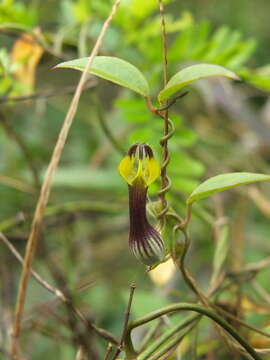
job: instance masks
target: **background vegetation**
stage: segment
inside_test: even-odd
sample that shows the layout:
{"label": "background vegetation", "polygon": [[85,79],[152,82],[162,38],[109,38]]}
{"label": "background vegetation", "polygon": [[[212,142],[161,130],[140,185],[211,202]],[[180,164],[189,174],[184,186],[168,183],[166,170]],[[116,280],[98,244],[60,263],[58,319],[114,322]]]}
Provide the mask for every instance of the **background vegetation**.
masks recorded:
{"label": "background vegetation", "polygon": [[[72,296],[73,302],[96,325],[109,331],[119,338],[122,330],[130,283],[134,280],[137,285],[130,317],[135,318],[174,302],[196,300],[175,268],[167,263],[150,272],[131,255],[128,248],[128,201],[126,185],[119,176],[116,169],[123,154],[133,142],[147,142],[154,148],[157,158],[161,159],[160,139],[163,129],[162,121],[147,111],[144,101],[135,93],[91,76],[87,84],[59,166],[56,173],[39,244],[33,266],[42,277]],[[208,62],[228,67],[241,77],[242,81],[236,84],[223,79],[202,80],[191,87],[188,95],[173,106],[171,111],[176,130],[170,142],[171,160],[168,170],[173,185],[167,199],[181,216],[185,217],[185,199],[203,179],[225,172],[244,171],[269,174],[270,86],[269,14],[270,3],[266,1],[184,1],[166,0],[166,27],[169,35],[169,74],[173,74],[186,65],[196,62]],[[0,229],[19,252],[23,254],[37,200],[40,186],[65,115],[78,81],[79,73],[68,69],[51,69],[60,62],[88,55],[111,8],[111,1],[99,0],[20,1],[1,0],[0,12]],[[223,309],[270,334],[269,310],[270,306],[269,283],[270,248],[269,241],[270,223],[269,183],[243,187],[213,196],[196,204],[190,230],[193,240],[186,264],[202,289],[206,290],[221,276],[223,286],[214,301]],[[93,333],[89,334],[61,303],[31,278],[22,325],[22,349],[27,359],[74,359],[80,344],[87,338],[91,343],[90,359],[103,359],[108,342]],[[103,42],[101,54],[120,57],[136,65],[146,75],[155,96],[162,87],[162,44],[160,32],[160,18],[157,1],[123,0]],[[0,357],[8,359],[10,336],[21,266],[5,245],[1,243],[1,316]],[[226,359],[230,356],[240,359],[240,354],[233,355],[221,341],[211,321],[203,319],[195,331],[191,332],[172,355],[170,359]],[[270,348],[269,337],[250,331],[227,319],[256,348]],[[177,323],[184,315],[161,318],[165,329]],[[135,343],[144,338],[149,328],[144,327],[135,332]],[[159,184],[151,186],[150,193],[155,201]],[[226,234],[219,229],[226,222]],[[20,37],[27,33],[30,38]]]}

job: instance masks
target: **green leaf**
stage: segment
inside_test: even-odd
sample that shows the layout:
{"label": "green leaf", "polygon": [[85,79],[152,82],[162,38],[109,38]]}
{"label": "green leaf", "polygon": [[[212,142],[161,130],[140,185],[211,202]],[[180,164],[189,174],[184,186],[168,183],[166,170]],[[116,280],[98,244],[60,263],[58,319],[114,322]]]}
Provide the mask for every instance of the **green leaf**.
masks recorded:
{"label": "green leaf", "polygon": [[241,185],[264,181],[270,181],[270,175],[251,173],[239,172],[234,173],[222,174],[208,179],[197,187],[187,199],[187,204],[193,203],[193,202],[206,197],[214,193],[229,189]]}
{"label": "green leaf", "polygon": [[197,64],[185,68],[174,75],[169,81],[165,88],[159,93],[158,97],[160,102],[166,101],[167,99],[178,91],[185,86],[195,81],[206,78],[215,76],[219,76],[226,77],[233,80],[239,80],[239,77],[235,73],[228,69],[218,65],[210,64]]}
{"label": "green leaf", "polygon": [[[124,87],[126,87],[140,94],[140,95],[147,96],[149,93],[149,86],[145,78],[141,72],[133,65],[126,61],[119,58],[106,56],[96,56],[89,72],[97,76],[110,81]],[[86,57],[84,58],[76,59],[58,64],[55,68],[68,68],[75,69],[83,72],[87,64],[88,58]]]}

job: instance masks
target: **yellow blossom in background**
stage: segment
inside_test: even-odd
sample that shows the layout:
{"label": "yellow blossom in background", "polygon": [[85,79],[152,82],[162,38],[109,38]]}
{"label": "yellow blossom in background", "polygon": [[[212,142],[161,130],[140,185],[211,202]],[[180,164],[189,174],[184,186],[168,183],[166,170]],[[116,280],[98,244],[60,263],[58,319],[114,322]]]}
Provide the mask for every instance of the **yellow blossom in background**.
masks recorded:
{"label": "yellow blossom in background", "polygon": [[152,270],[148,272],[149,276],[154,283],[159,286],[162,286],[166,284],[172,277],[175,272],[175,267],[174,263],[172,259],[169,259],[169,260],[165,262],[160,264],[155,268]]}
{"label": "yellow blossom in background", "polygon": [[[37,66],[41,58],[44,51],[43,49],[32,34],[25,33],[17,39],[14,44],[11,53],[11,61],[19,67],[15,72],[14,75],[17,80],[27,86],[30,90],[34,88],[35,83],[36,71]],[[37,35],[41,33],[38,27],[34,31]]]}

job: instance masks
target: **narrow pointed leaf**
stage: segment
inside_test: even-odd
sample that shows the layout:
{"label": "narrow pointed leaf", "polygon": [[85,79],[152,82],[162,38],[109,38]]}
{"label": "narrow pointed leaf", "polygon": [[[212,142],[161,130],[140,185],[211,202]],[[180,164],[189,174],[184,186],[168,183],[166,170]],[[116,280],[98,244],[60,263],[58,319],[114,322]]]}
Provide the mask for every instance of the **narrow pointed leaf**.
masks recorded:
{"label": "narrow pointed leaf", "polygon": [[[147,96],[149,93],[149,86],[145,78],[141,72],[133,65],[126,61],[116,57],[104,56],[96,56],[89,72],[99,77],[110,81],[119,85],[130,89],[138,93],[143,96]],[[75,69],[83,72],[87,64],[88,58],[87,57],[60,63],[54,68],[68,68]]]}
{"label": "narrow pointed leaf", "polygon": [[208,179],[197,187],[188,198],[187,201],[188,204],[192,203],[197,200],[202,199],[210,195],[215,193],[242,185],[258,182],[266,181],[270,181],[270,175],[262,174],[251,173],[239,172],[234,173],[222,174]]}
{"label": "narrow pointed leaf", "polygon": [[239,80],[239,77],[235,73],[228,69],[218,65],[212,64],[197,64],[185,68],[174,75],[169,81],[164,89],[159,93],[158,97],[160,102],[164,102],[170,97],[182,88],[187,85],[195,81],[206,78],[216,76],[220,76],[228,78],[234,80]]}

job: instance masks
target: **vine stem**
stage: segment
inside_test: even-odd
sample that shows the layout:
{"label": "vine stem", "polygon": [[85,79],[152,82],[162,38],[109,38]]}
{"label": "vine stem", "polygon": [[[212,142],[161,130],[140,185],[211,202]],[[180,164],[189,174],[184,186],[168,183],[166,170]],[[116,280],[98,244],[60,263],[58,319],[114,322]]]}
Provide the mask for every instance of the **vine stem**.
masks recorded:
{"label": "vine stem", "polygon": [[53,176],[59,162],[71,126],[78,107],[79,101],[86,81],[88,77],[88,72],[92,65],[94,59],[100,48],[105,35],[120,3],[122,0],[116,0],[113,5],[111,12],[104,23],[87,63],[85,70],[82,74],[70,105],[58,138],[49,164],[47,170],[36,208],[29,238],[26,247],[23,269],[20,280],[16,306],[14,323],[12,332],[11,349],[11,353],[14,358],[18,360],[18,339],[20,335],[22,317],[25,303],[28,281],[30,273],[31,265],[38,239],[41,230],[45,209],[49,198]]}
{"label": "vine stem", "polygon": [[182,248],[182,245],[180,250],[181,252],[180,260],[178,260],[177,249],[177,244],[176,240],[174,241],[175,245],[173,251],[173,258],[175,262],[178,266],[183,276],[186,283],[197,296],[203,305],[204,304],[205,306],[209,306],[209,302],[205,295],[204,295],[198,287],[195,281],[191,275],[188,271],[185,266],[185,258],[189,248],[190,244],[190,238],[187,232],[186,227],[182,227],[182,225],[176,225],[174,229],[174,240],[176,231],[180,229],[183,232],[184,236],[184,244]]}
{"label": "vine stem", "polygon": [[[144,359],[149,360],[158,360],[168,358],[175,351],[177,347],[188,333],[192,331],[197,324],[197,323],[193,324],[192,324],[182,331],[178,332],[177,333],[174,337],[170,337],[166,343],[166,345],[159,348],[149,357],[144,358]],[[141,356],[139,356],[137,360],[141,360]],[[166,357],[163,356],[165,355]]]}
{"label": "vine stem", "polygon": [[[167,175],[167,166],[170,160],[170,156],[168,146],[168,141],[172,134],[170,134],[170,127],[171,123],[169,119],[169,111],[167,107],[167,102],[163,104],[166,109],[163,111],[158,111],[159,115],[163,118],[164,122],[164,131],[162,139],[160,140],[160,144],[162,148],[162,157],[163,159],[161,169],[161,188],[159,192],[159,196],[162,204],[162,210],[160,214],[159,213],[159,218],[164,222],[164,217],[168,209],[168,206],[166,198],[166,193],[170,187],[170,180]],[[167,54],[168,52],[167,37],[165,19],[164,12],[164,8],[162,0],[158,0],[159,6],[161,24],[161,28],[163,49],[163,76],[164,88],[167,84],[168,80],[168,63]]]}
{"label": "vine stem", "polygon": [[[181,272],[186,283],[197,296],[201,303],[207,308],[216,308],[210,302],[206,295],[200,289],[197,285],[195,280],[186,268],[185,265],[185,258],[190,245],[190,238],[186,228],[188,224],[189,220],[185,221],[184,222],[178,225],[175,226],[174,231],[174,237],[175,239],[175,234],[177,230],[181,230],[184,235],[184,245],[181,244],[179,251],[177,248],[177,243],[178,242],[174,241],[173,258],[176,264],[179,268]],[[220,336],[229,349],[237,351],[237,352],[242,351],[236,344],[229,339],[223,331],[222,327],[220,328],[216,323],[215,326]],[[180,259],[178,261],[178,252],[181,252]],[[190,218],[188,214],[186,219]],[[185,223],[184,227],[183,223]],[[191,216],[191,211],[190,215]]]}
{"label": "vine stem", "polygon": [[180,303],[175,303],[162,308],[158,310],[152,312],[142,317],[130,322],[126,335],[126,345],[128,350],[127,355],[129,360],[136,359],[137,355],[133,347],[131,339],[131,331],[135,328],[151,321],[158,318],[163,315],[181,311],[192,311],[206,316],[211,319],[229,333],[246,351],[254,360],[262,360],[261,358],[247,341],[229,324],[221,317],[216,313],[210,309],[198,304]]}
{"label": "vine stem", "polygon": [[160,336],[160,337],[153,341],[149,347],[143,351],[142,351],[138,357],[138,360],[146,360],[156,352],[162,345],[166,345],[162,348],[167,348],[167,342],[169,341],[177,335],[183,336],[183,333],[186,333],[187,329],[186,328],[189,330],[195,326],[202,316],[200,315],[194,314],[196,315],[191,315],[187,317],[182,321],[178,324],[173,327],[172,327]]}

